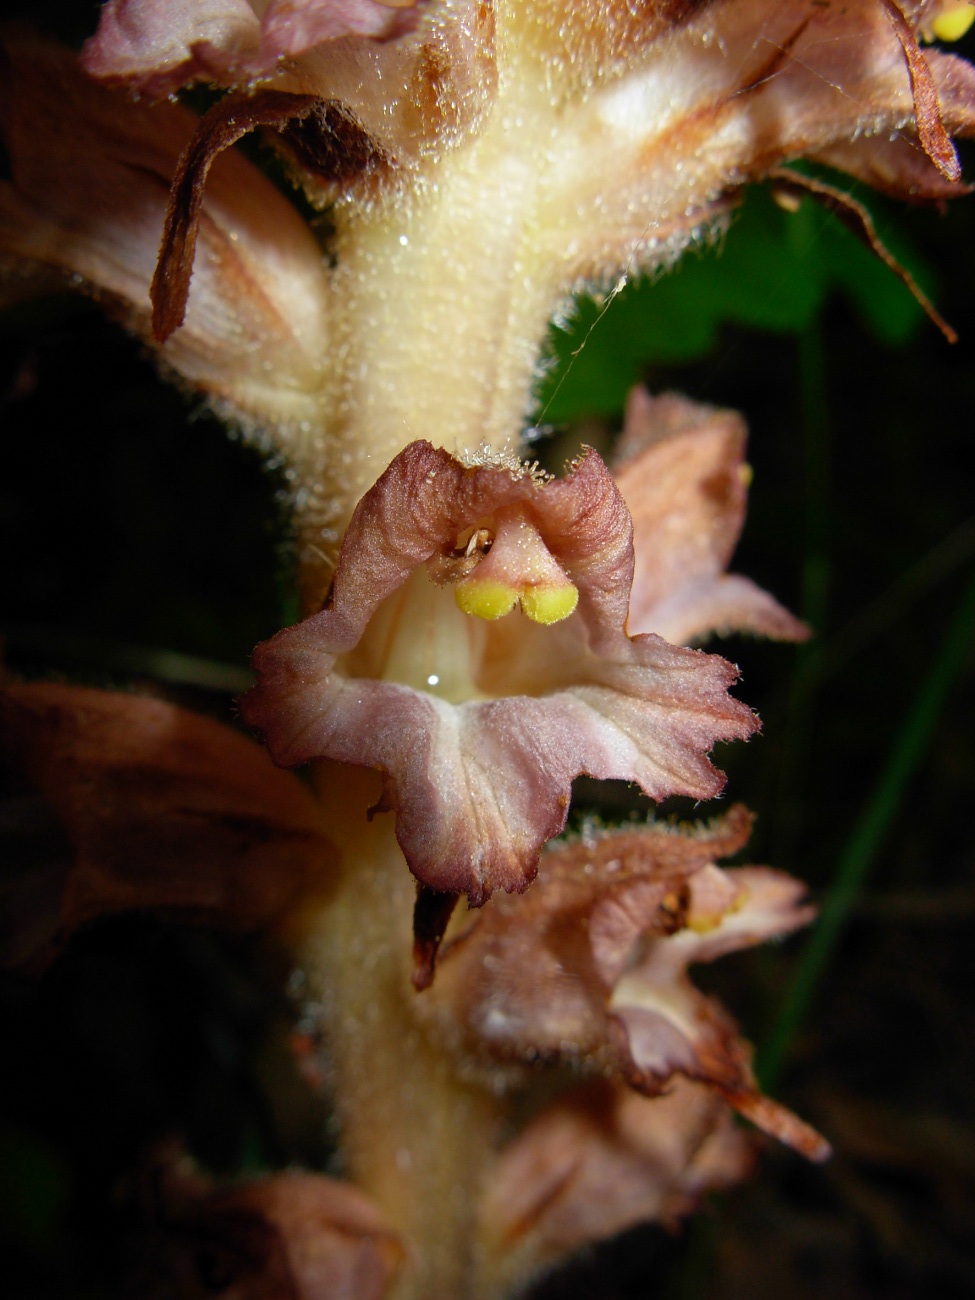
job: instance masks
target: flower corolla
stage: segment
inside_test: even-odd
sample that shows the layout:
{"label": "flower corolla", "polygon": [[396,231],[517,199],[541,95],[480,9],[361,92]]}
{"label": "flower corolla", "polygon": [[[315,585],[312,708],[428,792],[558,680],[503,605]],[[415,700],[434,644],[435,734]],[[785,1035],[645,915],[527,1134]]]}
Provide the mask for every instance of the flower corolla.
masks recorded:
{"label": "flower corolla", "polygon": [[654,800],[680,792],[701,799],[717,795],[725,780],[705,756],[716,740],[748,737],[758,725],[750,709],[727,694],[738,670],[717,656],[671,645],[655,634],[627,635],[626,624],[634,561],[630,515],[600,456],[586,451],[563,480],[549,481],[515,460],[492,457],[468,465],[425,442],[415,442],[399,455],[358,505],[344,538],[325,609],[259,646],[253,657],[259,685],[241,702],[244,719],[263,733],[276,761],[289,765],[322,757],[377,768],[383,776],[382,808],[395,810],[397,837],[413,873],[431,891],[465,895],[478,906],[496,889],[521,892],[530,884],[542,845],[564,828],[573,779],[580,774],[632,781]]}

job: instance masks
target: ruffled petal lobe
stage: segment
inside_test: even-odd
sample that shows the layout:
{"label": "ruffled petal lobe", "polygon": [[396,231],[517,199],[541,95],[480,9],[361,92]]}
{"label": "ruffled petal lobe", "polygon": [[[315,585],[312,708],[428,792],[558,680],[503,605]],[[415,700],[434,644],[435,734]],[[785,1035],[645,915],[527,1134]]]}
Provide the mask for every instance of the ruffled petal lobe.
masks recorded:
{"label": "ruffled petal lobe", "polygon": [[488,1180],[482,1210],[482,1232],[490,1250],[503,1258],[512,1272],[527,1273],[641,1223],[655,1222],[671,1228],[709,1192],[726,1188],[743,1179],[753,1163],[747,1138],[732,1122],[730,1110],[706,1088],[679,1080],[667,1095],[649,1100],[608,1082],[599,1080],[578,1088],[548,1106],[506,1146]]}

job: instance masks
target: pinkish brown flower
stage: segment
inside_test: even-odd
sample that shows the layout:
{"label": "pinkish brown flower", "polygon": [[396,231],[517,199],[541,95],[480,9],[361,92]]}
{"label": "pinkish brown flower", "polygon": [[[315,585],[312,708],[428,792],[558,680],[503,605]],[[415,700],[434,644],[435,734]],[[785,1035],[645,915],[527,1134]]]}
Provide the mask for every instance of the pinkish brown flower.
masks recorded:
{"label": "pinkish brown flower", "polygon": [[[725,217],[742,186],[801,156],[835,166],[901,197],[931,200],[958,194],[960,170],[950,135],[975,130],[975,79],[968,64],[919,45],[917,32],[930,29],[946,6],[938,0],[901,6],[893,0],[857,0],[843,5],[810,0],[655,0],[634,10],[615,0],[587,0],[506,7],[468,2],[392,8],[369,0],[274,0],[259,19],[245,0],[210,0],[202,9],[179,0],[111,0],[85,58],[95,76],[157,95],[202,77],[234,91],[230,108],[219,106],[202,121],[170,210],[157,297],[166,283],[172,302],[156,309],[159,339],[178,327],[192,263],[194,206],[187,197],[202,186],[212,158],[246,131],[265,125],[315,202],[331,203],[398,191],[416,216],[429,203],[430,170],[458,149],[469,156],[443,190],[470,203],[469,221],[505,193],[518,257],[518,233],[527,225],[535,232],[534,271],[543,319],[585,278],[615,277],[622,266],[660,267]],[[509,173],[514,155],[520,158],[516,187]],[[238,125],[223,130],[228,112]]]}
{"label": "pinkish brown flower", "polygon": [[103,80],[131,85],[146,94],[162,96],[200,79],[228,85],[268,78],[282,70],[283,61],[307,56],[324,44],[352,36],[382,42],[402,35],[416,26],[423,0],[272,0],[259,7],[243,0],[108,0],[101,12],[97,35],[84,47],[85,70]]}
{"label": "pinkish brown flower", "polygon": [[[844,161],[858,174],[873,145],[846,150],[847,142],[903,129],[905,115],[913,114],[924,153],[937,169],[957,180],[957,166],[946,127],[971,127],[970,104],[958,118],[956,97],[971,98],[961,65],[919,48],[917,31],[929,31],[947,5],[941,0],[904,4],[889,0],[858,0],[842,5],[804,0],[654,0],[635,9],[616,0],[558,0],[510,9],[469,3],[425,4],[416,0],[273,0],[258,13],[247,0],[109,0],[84,57],[91,75],[158,96],[200,79],[251,92],[260,84],[346,106],[359,125],[387,146],[425,120],[423,134],[430,138],[458,116],[456,101],[470,95],[493,100],[502,82],[536,73],[540,100],[561,113],[584,91],[599,90],[598,119],[644,146],[643,167],[657,170],[643,135],[708,134],[708,149],[683,149],[697,176],[724,164],[725,184],[764,172],[774,161],[841,148]],[[724,153],[730,143],[744,147],[735,164]],[[468,131],[483,116],[461,113]],[[495,22],[505,39],[495,48]]]}
{"label": "pinkish brown flower", "polygon": [[733,1124],[729,1107],[710,1090],[684,1080],[676,1080],[666,1094],[649,1100],[606,1080],[587,1082],[546,1106],[504,1149],[488,1180],[481,1212],[481,1233],[490,1251],[503,1259],[514,1277],[542,1269],[570,1253],[641,1223],[655,1222],[670,1226],[694,1208],[705,1193],[733,1186],[747,1174],[754,1160],[745,1133]]}
{"label": "pinkish brown flower", "polygon": [[639,387],[629,395],[623,434],[613,462],[614,477],[632,515],[636,564],[629,613],[629,633],[653,631],[675,644],[690,644],[716,632],[744,631],[783,640],[804,640],[809,629],[747,578],[725,573],[744,524],[749,473],[744,457],[746,434],[744,422],[737,413],[705,406],[671,393],[655,398]]}
{"label": "pinkish brown flower", "polygon": [[473,128],[495,86],[492,7],[461,0],[448,6],[423,0],[271,0],[259,17],[248,0],[110,0],[102,11],[98,31],[82,52],[85,70],[100,80],[158,99],[198,80],[245,93],[238,103],[254,116],[246,129],[261,125],[264,97],[294,97],[292,114],[283,113],[272,139],[298,170],[309,190],[326,202],[347,185],[377,172],[392,176],[396,164],[411,160]]}
{"label": "pinkish brown flower", "polygon": [[259,685],[241,702],[245,721],[262,731],[276,761],[290,765],[321,757],[377,768],[384,778],[383,809],[395,809],[397,837],[413,873],[429,890],[465,894],[479,906],[496,889],[521,892],[533,878],[540,848],[564,826],[572,781],[579,773],[633,781],[653,799],[680,792],[705,799],[719,792],[724,781],[705,755],[716,739],[746,738],[758,725],[750,710],[726,694],[737,670],[721,658],[671,646],[656,635],[628,636],[624,630],[634,563],[629,514],[600,457],[587,452],[564,480],[546,482],[515,460],[466,464],[420,441],[403,451],[361,501],[345,535],[326,609],[260,646],[253,657]]}
{"label": "pinkish brown flower", "polygon": [[739,807],[709,828],[691,833],[657,825],[599,833],[548,848],[538,880],[524,900],[498,897],[442,948],[437,981],[419,1009],[448,1042],[491,1067],[543,1063],[573,1062],[623,1080],[639,1092],[654,1097],[668,1090],[675,1075],[706,1084],[749,1119],[813,1159],[823,1158],[829,1150],[821,1138],[792,1114],[760,1094],[750,1068],[750,1050],[720,1004],[697,991],[686,976],[687,967],[788,933],[812,919],[812,910],[802,902],[803,885],[763,866],[720,870],[713,861],[742,847],[750,831],[750,816]]}
{"label": "pinkish brown flower", "polygon": [[[0,126],[12,176],[0,182],[0,261],[8,274],[4,288],[9,297],[64,284],[84,289],[142,338],[151,338],[149,288],[157,257],[168,190],[182,150],[192,136],[196,118],[176,104],[149,106],[130,102],[83,76],[72,53],[35,40],[12,38],[5,42],[0,89]],[[203,390],[222,414],[267,437],[274,428],[278,445],[290,445],[302,428],[320,424],[324,357],[327,339],[325,274],[319,244],[287,199],[244,156],[230,152],[215,161],[198,225],[199,247],[184,329],[158,351],[161,366],[186,384]]]}

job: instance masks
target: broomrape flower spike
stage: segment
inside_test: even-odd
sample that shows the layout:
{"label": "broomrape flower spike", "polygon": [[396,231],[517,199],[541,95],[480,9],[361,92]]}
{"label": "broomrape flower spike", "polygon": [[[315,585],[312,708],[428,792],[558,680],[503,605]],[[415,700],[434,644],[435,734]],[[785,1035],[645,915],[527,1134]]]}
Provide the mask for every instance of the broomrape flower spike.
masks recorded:
{"label": "broomrape flower spike", "polygon": [[[37,276],[72,275],[150,343],[164,366],[282,460],[292,486],[306,610],[319,606],[351,511],[385,465],[417,435],[451,449],[479,439],[497,450],[516,442],[530,408],[540,342],[572,292],[670,265],[688,245],[723,228],[744,186],[805,157],[912,202],[941,200],[963,192],[949,135],[975,129],[975,78],[967,63],[916,41],[958,5],[932,1],[898,6],[891,0],[658,0],[634,7],[610,0],[382,5],[370,0],[281,2],[253,8],[242,0],[111,0],[83,57],[98,86],[45,47],[12,43],[4,132],[14,180],[0,187],[0,251]],[[296,213],[229,146],[247,130],[260,130],[314,204],[329,205],[334,231],[328,266]],[[199,120],[158,99],[200,80],[225,88],[229,95]],[[152,317],[145,302],[165,225]],[[53,113],[44,89],[54,83],[71,113]],[[163,193],[178,172],[165,218]]]}

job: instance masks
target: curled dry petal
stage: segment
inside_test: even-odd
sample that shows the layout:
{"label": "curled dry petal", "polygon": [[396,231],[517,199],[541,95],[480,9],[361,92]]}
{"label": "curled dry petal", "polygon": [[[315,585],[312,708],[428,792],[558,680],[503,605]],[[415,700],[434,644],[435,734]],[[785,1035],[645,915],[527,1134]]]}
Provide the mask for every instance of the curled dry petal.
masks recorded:
{"label": "curled dry petal", "polygon": [[[886,137],[861,137],[853,133],[849,139],[839,139],[819,155],[821,161],[862,180],[869,185],[894,197],[914,201],[939,201],[969,192],[967,188],[947,179],[908,133],[897,131]],[[966,136],[975,135],[975,68],[959,57],[929,49],[922,52],[935,86],[942,121],[956,134]]]}
{"label": "curled dry petal", "polygon": [[523,1276],[583,1247],[641,1223],[656,1222],[669,1226],[693,1209],[703,1194],[733,1185],[748,1173],[753,1160],[745,1134],[733,1125],[729,1107],[705,1087],[678,1080],[666,1095],[648,1100],[606,1080],[584,1085],[547,1106],[503,1151],[489,1178],[482,1208],[481,1231],[490,1252],[504,1258],[509,1267]]}
{"label": "curled dry petal", "polygon": [[[193,133],[196,118],[175,103],[150,107],[93,83],[81,73],[74,56],[47,44],[9,40],[0,85],[0,123],[12,179],[0,181],[0,262],[17,265],[5,291],[12,295],[30,287],[32,274],[61,277],[64,285],[86,288],[142,337],[151,339],[148,292],[159,247],[169,188],[180,152]],[[192,386],[204,389],[224,413],[263,427],[280,426],[285,446],[306,426],[320,424],[323,355],[327,336],[324,269],[319,246],[291,204],[244,157],[227,152],[214,163],[199,222],[199,244],[185,327],[158,354],[162,364]]]}
{"label": "curled dry petal", "polygon": [[202,216],[205,182],[215,159],[257,125],[280,124],[310,111],[316,101],[265,90],[262,94],[223,100],[205,114],[182,156],[171,188],[159,257],[150,288],[153,334],[157,342],[164,343],[185,319],[191,276]]}
{"label": "curled dry petal", "polygon": [[98,917],[134,910],[159,910],[235,929],[264,929],[281,922],[327,881],[334,852],[323,830],[321,809],[299,780],[274,768],[261,748],[228,727],[159,700],[51,683],[9,685],[0,692],[0,761],[9,781],[8,811],[21,830],[4,885],[13,936],[4,960],[34,969],[43,966],[79,927]]}
{"label": "curled dry petal", "polygon": [[961,169],[952,141],[944,125],[937,89],[930,67],[920,47],[917,37],[900,4],[893,0],[883,0],[893,28],[903,51],[908,70],[914,103],[916,127],[919,141],[925,153],[949,182],[960,180]]}
{"label": "curled dry petal", "polygon": [[[572,779],[581,774],[634,781],[653,799],[681,792],[703,799],[718,793],[724,781],[705,755],[716,739],[749,736],[757,724],[749,710],[726,694],[737,670],[717,657],[674,647],[655,636],[628,637],[624,629],[633,564],[629,514],[601,459],[590,451],[563,481],[543,482],[516,462],[469,466],[421,441],[401,453],[358,505],[343,541],[329,601],[323,611],[258,647],[254,659],[259,684],[240,704],[246,721],[264,734],[276,762],[291,765],[322,757],[377,768],[384,777],[383,809],[396,809],[396,834],[412,871],[429,890],[465,894],[478,906],[496,889],[522,891],[534,876],[540,848],[564,826]],[[520,604],[523,612],[497,617]]]}
{"label": "curled dry petal", "polygon": [[154,1221],[142,1266],[151,1276],[152,1295],[163,1278],[173,1287],[167,1294],[194,1295],[214,1290],[213,1274],[221,1276],[220,1294],[232,1300],[383,1300],[405,1260],[405,1248],[372,1202],[352,1185],[319,1175],[292,1171],[233,1186],[222,1186],[194,1171],[186,1158],[163,1152],[146,1179],[150,1190],[148,1210]]}
{"label": "curled dry petal", "polygon": [[653,1097],[669,1089],[675,1074],[704,1083],[761,1126],[816,1160],[828,1154],[825,1142],[795,1116],[759,1094],[750,1067],[750,1051],[727,1012],[693,987],[686,975],[687,967],[791,932],[811,919],[813,911],[801,901],[804,887],[779,872],[757,866],[720,871],[712,859],[739,849],[747,837],[750,820],[737,808],[710,828],[690,833],[655,825],[600,834],[548,848],[537,883],[523,901],[498,897],[443,948],[437,982],[418,1010],[435,1030],[473,1059],[514,1067],[517,1063],[575,1061],[626,1081],[638,1091]]}
{"label": "curled dry petal", "polygon": [[653,399],[643,388],[631,392],[613,474],[633,518],[636,563],[628,624],[630,633],[654,631],[675,644],[687,644],[715,632],[744,631],[786,640],[805,640],[809,629],[747,578],[725,573],[744,524],[749,471],[744,459],[746,436],[744,422],[737,413],[704,406],[670,393]]}

